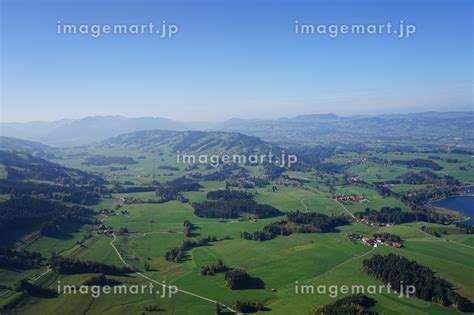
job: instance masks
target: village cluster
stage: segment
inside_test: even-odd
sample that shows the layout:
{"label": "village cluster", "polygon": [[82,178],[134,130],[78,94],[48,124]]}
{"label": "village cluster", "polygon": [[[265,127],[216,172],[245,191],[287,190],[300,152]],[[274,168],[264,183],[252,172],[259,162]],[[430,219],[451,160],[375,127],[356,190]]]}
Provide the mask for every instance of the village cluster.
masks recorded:
{"label": "village cluster", "polygon": [[[100,214],[106,217],[113,216],[128,216],[129,214],[128,210],[112,210],[104,209],[102,210],[101,210]],[[97,223],[96,229],[97,227],[97,233],[99,234],[103,234],[109,236],[113,236],[115,231],[114,231],[112,227],[106,225],[102,222],[98,224]]]}
{"label": "village cluster", "polygon": [[337,201],[341,202],[345,202],[349,201],[354,202],[369,202],[369,200],[362,195],[335,195],[334,199]]}
{"label": "village cluster", "polygon": [[356,233],[351,233],[347,235],[347,238],[353,241],[358,241],[362,242],[365,246],[377,247],[383,245],[390,246],[396,248],[400,248],[403,246],[401,241],[399,237],[388,233],[382,234],[375,234],[371,237],[360,235]]}

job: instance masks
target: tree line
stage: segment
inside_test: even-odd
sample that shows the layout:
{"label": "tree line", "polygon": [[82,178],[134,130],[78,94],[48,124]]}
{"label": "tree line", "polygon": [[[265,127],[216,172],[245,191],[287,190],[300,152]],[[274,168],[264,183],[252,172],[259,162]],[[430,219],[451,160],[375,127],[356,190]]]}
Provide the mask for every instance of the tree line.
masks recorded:
{"label": "tree line", "polygon": [[314,315],[339,315],[343,314],[364,315],[375,315],[379,313],[373,311],[369,311],[369,308],[373,307],[377,303],[374,299],[362,294],[354,294],[338,300],[336,302],[318,307],[311,313]]}
{"label": "tree line", "polygon": [[217,273],[223,272],[227,272],[230,268],[224,264],[224,262],[220,259],[218,259],[214,264],[206,265],[202,266],[200,271],[201,275],[214,275]]}
{"label": "tree line", "polygon": [[259,204],[254,200],[253,195],[246,192],[226,190],[219,190],[217,191],[209,192],[207,197],[212,200],[192,204],[195,214],[200,217],[217,218],[237,218],[243,214],[251,214],[258,218],[265,218],[283,215],[280,211],[274,207],[264,204]]}
{"label": "tree line", "polygon": [[134,272],[132,271],[134,270],[127,266],[119,267],[112,265],[105,264],[93,261],[82,261],[77,259],[73,259],[59,256],[54,256],[56,257],[52,257],[50,265],[53,269],[60,274],[74,274],[93,273],[97,273],[111,275],[121,275]]}
{"label": "tree line", "polygon": [[298,211],[287,214],[287,220],[283,220],[271,223],[265,226],[262,231],[258,231],[253,233],[245,232],[240,233],[241,238],[252,240],[263,241],[272,239],[279,235],[290,235],[294,233],[323,233],[332,231],[335,227],[348,224],[349,220],[344,216],[334,216],[330,217],[326,215],[312,212],[310,213],[304,213]]}
{"label": "tree line", "polygon": [[69,224],[90,224],[94,222],[90,217],[95,213],[90,209],[79,206],[75,206],[69,207],[53,201],[43,199],[27,197],[21,197],[8,200],[0,203],[0,231],[3,233],[19,229],[29,230],[40,229],[41,234],[52,236],[61,231]]}
{"label": "tree line", "polygon": [[473,304],[467,299],[459,295],[453,288],[452,284],[436,275],[430,268],[419,264],[415,261],[393,254],[383,255],[377,254],[363,261],[363,269],[370,275],[385,283],[389,283],[399,292],[405,291],[406,286],[415,286],[415,296],[426,301],[429,301],[452,307],[464,312],[473,310]]}
{"label": "tree line", "polygon": [[165,259],[169,261],[178,262],[182,261],[184,257],[186,251],[190,249],[195,247],[206,246],[210,242],[214,242],[218,239],[214,236],[208,236],[201,239],[187,239],[183,240],[181,244],[173,248],[165,253]]}
{"label": "tree line", "polygon": [[12,248],[0,248],[0,268],[9,269],[27,269],[36,267],[41,265],[43,259],[40,253],[36,252],[32,252],[25,250],[16,250]]}

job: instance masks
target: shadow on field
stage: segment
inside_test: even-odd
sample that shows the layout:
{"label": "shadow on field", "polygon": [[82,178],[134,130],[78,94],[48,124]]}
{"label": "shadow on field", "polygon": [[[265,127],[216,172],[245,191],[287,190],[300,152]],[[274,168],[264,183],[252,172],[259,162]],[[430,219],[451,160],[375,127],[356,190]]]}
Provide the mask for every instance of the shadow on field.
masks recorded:
{"label": "shadow on field", "polygon": [[45,233],[44,236],[62,240],[68,240],[74,238],[74,237],[73,233],[76,233],[80,231],[81,227],[81,225],[77,224],[69,224],[60,230],[53,233]]}

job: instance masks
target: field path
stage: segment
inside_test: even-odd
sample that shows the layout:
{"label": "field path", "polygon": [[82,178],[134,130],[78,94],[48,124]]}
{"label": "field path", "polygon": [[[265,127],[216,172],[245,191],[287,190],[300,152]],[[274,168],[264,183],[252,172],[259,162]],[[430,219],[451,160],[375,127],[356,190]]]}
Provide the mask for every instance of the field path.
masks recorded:
{"label": "field path", "polygon": [[301,199],[300,201],[305,208],[306,212],[309,212],[309,210],[307,206],[304,202],[305,199]]}
{"label": "field path", "polygon": [[140,235],[133,234],[129,234],[128,236],[136,238],[142,238],[148,236],[146,235],[157,234],[173,234],[169,232],[159,231],[160,232],[156,231],[158,232],[147,232]]}
{"label": "field path", "polygon": [[422,230],[415,227],[409,226],[405,226],[401,225],[398,227],[401,227],[413,229],[418,231],[426,235],[435,240],[439,241],[443,241],[449,243],[451,243],[466,247],[472,249],[474,249],[474,247],[469,245],[446,239],[445,239],[441,237],[436,237]]}
{"label": "field path", "polygon": [[[208,298],[191,292],[180,289],[175,286],[167,285],[163,283],[153,279],[141,273],[142,272],[135,271],[136,274],[143,278],[148,280],[161,286],[165,289],[170,289],[171,287],[175,288],[180,292],[188,295],[193,296],[202,300],[210,302],[214,304],[219,304],[228,310],[234,313],[238,313],[233,309],[231,307]],[[114,243],[116,239],[116,235],[114,233],[113,235],[113,239],[110,243],[110,244],[124,265],[129,266],[129,265],[123,258],[121,254],[117,248]]]}
{"label": "field path", "polygon": [[346,264],[350,262],[366,256],[370,254],[375,251],[376,247],[371,247],[373,248],[369,251],[360,255],[353,257],[345,261],[326,271],[320,274],[313,278],[309,279],[310,280],[314,280],[328,273],[333,271],[341,266]]}
{"label": "field path", "polygon": [[332,199],[344,209],[353,219],[357,219],[351,211],[341,203],[335,199]]}
{"label": "field path", "polygon": [[[351,211],[346,207],[338,201],[334,199],[330,199],[333,200],[348,213],[350,217],[356,220],[357,219]],[[318,194],[311,190],[306,190],[308,191],[315,195],[316,196],[312,198],[314,198],[321,197]],[[306,199],[302,199],[300,200],[303,205],[306,209],[307,213],[308,211],[308,207],[305,205],[304,200]]]}

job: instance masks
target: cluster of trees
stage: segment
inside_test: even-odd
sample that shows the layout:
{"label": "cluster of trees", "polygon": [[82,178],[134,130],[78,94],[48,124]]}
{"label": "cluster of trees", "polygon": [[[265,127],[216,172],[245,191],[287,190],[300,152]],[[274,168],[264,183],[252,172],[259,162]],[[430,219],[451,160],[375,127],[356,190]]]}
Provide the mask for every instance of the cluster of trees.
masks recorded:
{"label": "cluster of trees", "polygon": [[[225,189],[228,189],[232,187],[244,189],[254,189],[256,185],[249,179],[245,178],[240,178],[238,179],[226,180],[225,183]],[[260,186],[258,187],[262,187],[264,186]]]}
{"label": "cluster of trees", "polygon": [[266,227],[264,227],[264,230],[251,233],[247,232],[241,232],[240,235],[241,238],[249,240],[262,241],[270,240],[276,237],[277,235],[271,232],[265,230]]}
{"label": "cluster of trees", "polygon": [[156,190],[156,194],[160,197],[160,202],[167,202],[173,200],[177,200],[183,202],[188,202],[188,200],[180,193],[186,191],[198,191],[202,186],[197,182],[191,179],[185,177],[181,177],[174,180],[168,182],[163,185],[159,186]]}
{"label": "cluster of trees", "polygon": [[114,182],[114,184],[111,190],[107,191],[109,193],[125,193],[146,192],[152,192],[157,190],[159,186],[160,185],[150,185],[146,186],[138,185],[130,185],[125,187],[119,183],[118,182]]}
{"label": "cluster of trees", "polygon": [[207,193],[207,199],[212,200],[222,200],[226,201],[231,200],[254,200],[254,196],[252,194],[245,191],[234,190],[230,190],[226,189],[227,190],[221,190],[211,191]]}
{"label": "cluster of trees", "polygon": [[116,164],[127,165],[139,163],[130,157],[122,157],[110,156],[98,155],[94,155],[89,157],[88,157],[85,162],[81,163],[84,165],[105,166],[112,164]]}
{"label": "cluster of trees", "polygon": [[409,285],[415,287],[415,296],[421,299],[438,303],[447,306],[453,307],[460,311],[473,311],[473,305],[469,300],[461,296],[453,290],[453,286],[445,280],[437,276],[432,270],[425,266],[419,265],[416,261],[407,259],[394,254],[383,255],[377,254],[363,261],[363,269],[370,275],[385,283],[389,283],[393,286],[395,290],[406,292],[405,287]]}
{"label": "cluster of trees", "polygon": [[205,265],[201,267],[201,272],[200,270],[201,275],[213,275],[217,273],[223,272],[227,272],[230,268],[226,266],[222,260],[220,258],[218,261],[211,265]]}
{"label": "cluster of trees", "polygon": [[442,168],[440,165],[428,159],[413,159],[411,160],[392,160],[392,163],[401,165],[405,165],[411,168],[411,167],[428,168],[437,171],[441,170]]}
{"label": "cluster of trees", "polygon": [[228,200],[210,201],[206,201],[199,203],[193,203],[194,212],[198,217],[219,218],[238,218],[243,213],[252,214],[257,218],[265,218],[277,216],[282,214],[279,210],[269,205],[256,203],[254,200],[249,200],[246,199],[242,200]]}
{"label": "cluster of trees", "polygon": [[22,292],[20,291],[22,291],[27,293],[32,296],[40,298],[52,298],[58,296],[57,292],[51,289],[45,288],[39,285],[34,284],[29,282],[25,280],[20,280],[16,287],[16,291]]}
{"label": "cluster of trees", "polygon": [[256,312],[265,310],[265,306],[261,303],[248,301],[236,301],[235,308],[239,313],[247,314],[248,313],[254,313]]}
{"label": "cluster of trees", "polygon": [[21,269],[32,268],[41,264],[42,260],[41,254],[37,252],[32,252],[24,250],[17,250],[10,248],[0,248],[0,268],[11,269]]}
{"label": "cluster of trees", "polygon": [[84,224],[89,224],[93,222],[90,217],[94,212],[90,209],[84,207],[76,206],[69,207],[53,201],[28,197],[12,198],[0,203],[0,232],[5,233],[19,229],[32,230],[39,228],[42,234],[52,236],[64,229],[66,225],[75,223]]}
{"label": "cluster of trees", "polygon": [[396,242],[401,243],[401,237],[397,235],[389,233],[376,233],[372,235],[377,238],[378,237],[382,237],[384,238],[386,242]]}
{"label": "cluster of trees", "polygon": [[318,213],[304,213],[297,211],[287,215],[289,222],[299,225],[309,225],[314,227],[320,230],[320,232],[327,232],[331,231],[334,227],[344,225],[350,223],[345,216],[332,216],[330,217],[326,215]]}
{"label": "cluster of trees", "polygon": [[190,221],[186,219],[183,224],[184,228],[184,233],[185,237],[191,237],[192,235],[192,231],[196,229],[196,226],[190,222]]}
{"label": "cluster of trees", "polygon": [[376,304],[375,300],[365,295],[361,294],[354,294],[338,300],[335,302],[330,304],[324,305],[315,309],[312,314],[315,315],[338,315],[343,314],[366,315],[375,315],[378,313],[367,310]]}
{"label": "cluster of trees", "polygon": [[433,184],[442,186],[445,185],[458,185],[461,183],[451,176],[447,175],[443,177],[441,177],[435,173],[428,171],[422,171],[420,172],[409,172],[404,174],[399,177],[403,183],[408,184],[418,185],[423,184]]}
{"label": "cluster of trees", "polygon": [[196,215],[201,217],[222,218],[236,218],[245,213],[253,215],[258,218],[265,218],[282,215],[282,213],[277,209],[269,205],[263,204],[258,204],[254,199],[253,195],[243,191],[229,190],[210,191],[206,196],[213,201],[206,201],[199,203],[193,203],[194,211]]}
{"label": "cluster of trees", "polygon": [[465,229],[466,232],[464,233],[469,234],[474,234],[474,226],[460,222],[458,223],[456,223],[456,227]]}
{"label": "cluster of trees", "polygon": [[91,277],[83,282],[83,285],[94,286],[102,286],[100,287],[107,286],[115,286],[121,284],[121,282],[117,280],[111,278],[107,278],[104,274],[99,274],[101,275],[96,275]]}
{"label": "cluster of trees", "polygon": [[251,280],[253,279],[245,270],[239,269],[234,269],[226,272],[225,277],[225,279],[229,288],[229,289],[233,290],[246,289],[253,286],[252,285],[253,281]]}
{"label": "cluster of trees", "polygon": [[191,191],[198,191],[198,190],[203,187],[197,182],[191,179],[184,177],[180,177],[165,183],[164,186],[166,189],[173,190],[178,192]]}
{"label": "cluster of trees", "polygon": [[349,222],[347,218],[343,216],[336,216],[330,217],[326,215],[318,213],[304,213],[298,211],[287,214],[287,220],[283,220],[271,223],[265,226],[262,231],[258,231],[253,233],[243,232],[240,233],[241,238],[252,240],[263,241],[272,239],[279,235],[290,235],[294,233],[323,233],[332,231],[337,226],[348,224]]}
{"label": "cluster of trees", "polygon": [[415,214],[411,212],[406,212],[402,211],[400,207],[382,207],[379,211],[368,208],[361,212],[358,212],[354,214],[358,219],[364,219],[373,222],[384,223],[397,224],[415,221],[418,219]]}
{"label": "cluster of trees", "polygon": [[93,273],[97,273],[111,275],[121,275],[134,272],[131,268],[127,266],[119,267],[113,265],[109,265],[93,261],[84,261],[58,256],[56,256],[51,258],[51,267],[56,271],[61,274],[72,274]]}
{"label": "cluster of trees", "polygon": [[207,237],[200,239],[187,239],[183,240],[181,244],[173,248],[165,253],[165,259],[169,261],[180,262],[184,257],[185,251],[195,247],[205,246],[210,242],[214,242],[218,239],[214,236],[207,236]]}

